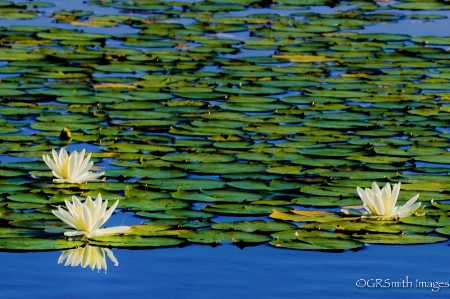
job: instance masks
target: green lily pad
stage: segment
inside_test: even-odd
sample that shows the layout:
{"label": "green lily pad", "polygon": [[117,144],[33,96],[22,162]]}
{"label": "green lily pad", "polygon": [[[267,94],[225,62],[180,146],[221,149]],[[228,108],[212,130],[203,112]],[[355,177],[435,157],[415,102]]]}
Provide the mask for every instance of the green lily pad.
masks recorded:
{"label": "green lily pad", "polygon": [[4,250],[23,251],[33,251],[54,250],[69,249],[78,247],[83,245],[83,242],[79,241],[68,241],[64,239],[37,238],[20,238],[15,237],[11,238],[0,238],[0,249]]}
{"label": "green lily pad", "polygon": [[157,179],[170,178],[175,178],[184,177],[188,175],[182,171],[170,169],[152,168],[127,168],[125,169],[120,169],[106,170],[105,177],[119,177],[128,178],[132,177],[153,178]]}
{"label": "green lily pad", "polygon": [[264,232],[273,232],[291,229],[295,229],[296,226],[288,223],[278,222],[269,222],[258,220],[253,221],[245,221],[216,223],[212,225],[212,229],[223,230],[236,230],[248,232],[253,232],[257,231]]}
{"label": "green lily pad", "polygon": [[205,230],[194,232],[185,233],[179,235],[180,238],[184,238],[190,242],[196,243],[207,244],[221,243],[225,242],[240,243],[264,243],[270,241],[272,238],[268,236],[253,233],[237,231],[228,231],[216,230]]}
{"label": "green lily pad", "polygon": [[337,221],[343,218],[338,214],[333,213],[329,212],[319,211],[300,211],[301,213],[297,212],[292,214],[290,213],[286,213],[278,208],[276,208],[269,216],[274,219],[291,221],[296,222],[324,222]]}
{"label": "green lily pad", "polygon": [[448,238],[437,236],[427,235],[405,234],[366,234],[357,236],[357,239],[361,241],[366,243],[377,244],[395,244],[399,245],[406,244],[423,244],[432,243],[443,242],[448,240]]}
{"label": "green lily pad", "polygon": [[[223,203],[216,203],[205,207],[203,210],[207,212],[219,214],[234,215],[268,215],[272,212],[275,207],[269,205],[257,205],[245,204]],[[279,211],[288,211],[288,209],[283,207],[276,207]]]}
{"label": "green lily pad", "polygon": [[179,189],[186,190],[198,190],[202,189],[206,190],[211,189],[217,189],[225,187],[225,183],[221,181],[204,179],[192,179],[186,178],[188,179],[173,179],[169,180],[165,179],[139,180],[141,184],[145,184],[154,188],[157,188],[169,190],[175,190]]}
{"label": "green lily pad", "polygon": [[355,250],[364,247],[364,243],[352,240],[348,240],[325,238],[308,238],[303,242],[289,242],[277,240],[270,241],[270,245],[274,246],[278,248],[282,248],[300,250],[332,251]]}
{"label": "green lily pad", "polygon": [[238,163],[214,163],[209,163],[184,164],[174,165],[186,171],[189,171],[195,173],[220,174],[238,173],[261,172],[267,168],[265,166],[256,164]]}
{"label": "green lily pad", "polygon": [[229,155],[210,153],[183,153],[181,154],[169,154],[161,157],[162,160],[174,162],[207,163],[230,162],[236,159]]}
{"label": "green lily pad", "polygon": [[239,191],[229,190],[203,190],[199,192],[191,192],[180,189],[170,195],[174,198],[181,199],[189,201],[202,202],[234,202],[238,203],[246,201],[252,201],[257,200],[262,198],[262,195],[255,193]]}
{"label": "green lily pad", "polygon": [[176,238],[166,237],[151,237],[131,236],[125,235],[127,236],[113,236],[97,237],[94,239],[89,241],[89,244],[101,246],[108,246],[120,248],[144,248],[167,247],[178,246],[184,243],[184,240]]}

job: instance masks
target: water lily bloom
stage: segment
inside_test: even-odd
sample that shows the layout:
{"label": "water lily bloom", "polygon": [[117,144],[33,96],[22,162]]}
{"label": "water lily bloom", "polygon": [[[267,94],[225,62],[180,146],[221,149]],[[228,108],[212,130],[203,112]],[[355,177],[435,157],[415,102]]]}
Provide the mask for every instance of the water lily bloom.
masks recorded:
{"label": "water lily bloom", "polygon": [[381,218],[399,218],[411,215],[413,213],[421,206],[421,202],[415,203],[419,196],[419,193],[410,199],[402,206],[396,206],[397,199],[400,191],[401,183],[395,184],[392,189],[388,182],[381,190],[375,181],[372,183],[372,189],[368,188],[364,190],[358,186],[357,189],[358,194],[364,203],[364,207],[366,210],[366,214],[373,216],[381,216]]}
{"label": "water lily bloom", "polygon": [[87,238],[91,238],[99,236],[118,234],[128,232],[131,228],[128,226],[121,226],[106,228],[100,228],[110,217],[119,203],[118,199],[107,211],[108,202],[106,199],[103,203],[100,192],[94,202],[89,195],[83,203],[75,196],[72,197],[73,204],[67,200],[65,201],[68,211],[59,206],[57,210],[52,210],[53,214],[75,230],[64,231],[64,235],[69,237],[85,235]]}
{"label": "water lily bloom", "polygon": [[101,176],[104,175],[104,172],[94,173],[89,171],[93,165],[93,161],[89,162],[92,154],[90,152],[86,158],[84,149],[79,153],[74,151],[70,156],[63,147],[58,154],[55,150],[52,150],[53,161],[49,155],[43,155],[43,160],[52,171],[53,175],[57,178],[52,181],[59,183],[75,183],[79,184],[84,182],[96,180]]}
{"label": "water lily bloom", "polygon": [[110,249],[96,246],[86,245],[86,246],[68,250],[65,250],[61,255],[58,260],[58,264],[65,262],[64,266],[70,266],[74,267],[80,265],[85,269],[88,265],[92,270],[96,269],[99,271],[104,268],[105,273],[107,269],[106,254],[110,259],[114,264],[114,266],[118,266],[118,262],[113,253]]}

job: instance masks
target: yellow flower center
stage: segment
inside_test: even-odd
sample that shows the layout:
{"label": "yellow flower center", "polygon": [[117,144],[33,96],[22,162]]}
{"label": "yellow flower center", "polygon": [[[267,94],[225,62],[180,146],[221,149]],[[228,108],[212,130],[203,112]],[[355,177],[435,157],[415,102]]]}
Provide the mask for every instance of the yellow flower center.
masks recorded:
{"label": "yellow flower center", "polygon": [[65,162],[61,167],[61,173],[63,177],[63,178],[68,179],[69,179],[69,158],[66,158]]}
{"label": "yellow flower center", "polygon": [[384,213],[385,215],[389,215],[391,211],[389,208],[390,206],[391,197],[389,196],[388,196],[386,201],[385,204],[384,209]]}

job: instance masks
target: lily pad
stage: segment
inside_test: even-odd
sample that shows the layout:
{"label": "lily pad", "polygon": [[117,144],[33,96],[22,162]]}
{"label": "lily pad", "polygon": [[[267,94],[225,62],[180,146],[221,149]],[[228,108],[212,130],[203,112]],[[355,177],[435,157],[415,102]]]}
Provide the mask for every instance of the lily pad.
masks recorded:
{"label": "lily pad", "polygon": [[83,242],[79,241],[68,241],[64,239],[37,238],[20,238],[14,237],[9,239],[7,238],[0,238],[0,249],[4,250],[17,251],[33,251],[54,250],[69,249],[78,247],[83,245]]}
{"label": "lily pad", "polygon": [[89,244],[101,246],[110,246],[120,248],[144,248],[167,247],[178,246],[184,243],[182,239],[167,237],[152,237],[130,236],[107,236],[103,237],[98,237],[94,239],[89,241]]}
{"label": "lily pad", "polygon": [[234,232],[230,232],[219,230],[202,230],[204,231],[191,232],[178,235],[180,238],[184,238],[190,242],[196,243],[207,244],[216,244],[225,242],[240,243],[264,243],[270,241],[271,237],[264,235],[246,232],[242,232],[238,231]]}
{"label": "lily pad", "polygon": [[437,236],[427,235],[405,234],[364,234],[366,235],[357,236],[356,238],[361,241],[366,243],[379,244],[396,244],[400,245],[405,244],[423,244],[432,243],[443,242],[448,240],[448,238]]}

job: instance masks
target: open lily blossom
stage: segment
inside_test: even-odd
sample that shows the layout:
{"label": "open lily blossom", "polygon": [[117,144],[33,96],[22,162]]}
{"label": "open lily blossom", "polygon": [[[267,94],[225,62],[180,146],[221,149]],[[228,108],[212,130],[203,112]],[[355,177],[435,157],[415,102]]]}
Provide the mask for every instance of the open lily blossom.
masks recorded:
{"label": "open lily blossom", "polygon": [[83,203],[75,196],[72,197],[73,204],[67,200],[65,201],[68,211],[59,206],[57,210],[52,210],[53,214],[75,230],[64,231],[64,235],[69,237],[85,235],[88,238],[106,235],[111,235],[125,233],[131,230],[129,226],[121,226],[106,228],[100,228],[111,216],[120,201],[118,199],[107,211],[108,204],[107,200],[103,201],[100,192],[94,202],[89,195]]}
{"label": "open lily blossom", "polygon": [[106,254],[114,264],[114,266],[118,266],[118,262],[113,253],[110,249],[96,246],[87,245],[85,246],[74,249],[66,250],[62,253],[58,260],[58,264],[65,262],[64,266],[70,266],[75,267],[81,265],[82,268],[86,268],[88,265],[92,270],[96,269],[99,271],[104,269],[106,273],[107,267]]}
{"label": "open lily blossom", "polygon": [[52,181],[59,183],[78,183],[78,184],[89,181],[94,181],[104,174],[104,172],[95,173],[89,171],[93,165],[93,161],[89,162],[92,154],[90,152],[86,158],[84,149],[79,153],[75,151],[68,155],[67,151],[62,147],[58,155],[54,149],[52,152],[53,159],[48,155],[43,155],[43,160],[52,171],[53,175],[57,178]]}
{"label": "open lily blossom", "polygon": [[[397,199],[400,191],[401,183],[394,184],[392,189],[388,182],[381,190],[375,181],[374,183],[373,181],[372,188],[365,188],[365,190],[357,186],[357,191],[364,204],[364,208],[366,209],[366,215],[374,216],[382,219],[395,218],[399,218],[411,215],[418,210],[421,205],[421,202],[415,203],[419,196],[419,193],[410,199],[402,206],[396,206]],[[348,214],[347,210],[343,209],[342,212]]]}

